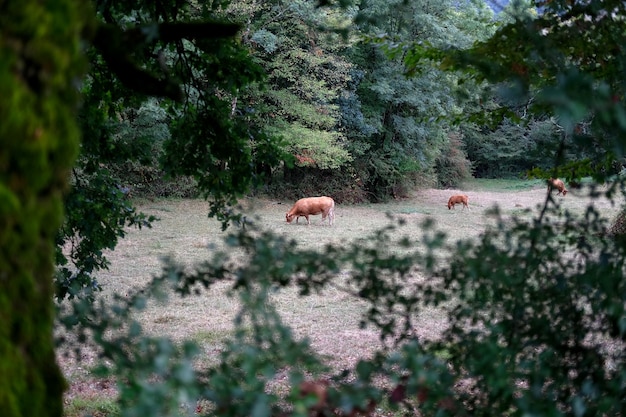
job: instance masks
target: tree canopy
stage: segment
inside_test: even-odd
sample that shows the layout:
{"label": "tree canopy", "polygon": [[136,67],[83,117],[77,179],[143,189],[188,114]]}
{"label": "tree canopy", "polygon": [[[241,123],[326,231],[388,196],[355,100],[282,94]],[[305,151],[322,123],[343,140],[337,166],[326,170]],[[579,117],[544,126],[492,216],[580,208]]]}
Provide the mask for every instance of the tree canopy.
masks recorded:
{"label": "tree canopy", "polygon": [[[623,112],[624,87],[623,82],[624,55],[623,40],[625,35],[619,27],[624,18],[624,5],[619,2],[584,2],[540,1],[535,4],[513,3],[508,12],[517,19],[501,26],[489,40],[477,43],[468,49],[439,50],[416,44],[406,56],[405,61],[410,71],[414,71],[424,59],[437,59],[444,68],[464,69],[470,73],[473,79],[486,80],[500,88],[497,117],[508,116],[517,122],[551,118],[558,128],[555,132],[558,140],[553,152],[554,164],[562,168],[557,173],[574,180],[591,174],[600,180],[619,171],[623,163],[623,147],[620,132],[626,118]],[[475,108],[482,112],[495,109],[486,105],[481,99]]]}

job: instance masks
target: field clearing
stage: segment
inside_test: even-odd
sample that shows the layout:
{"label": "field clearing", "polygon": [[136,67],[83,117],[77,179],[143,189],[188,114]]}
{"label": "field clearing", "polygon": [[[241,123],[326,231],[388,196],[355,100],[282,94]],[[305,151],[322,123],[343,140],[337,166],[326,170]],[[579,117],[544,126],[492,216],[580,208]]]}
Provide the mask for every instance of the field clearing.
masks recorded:
{"label": "field clearing", "polygon": [[[320,249],[329,244],[337,245],[365,238],[390,223],[389,215],[407,222],[402,232],[415,238],[421,235],[420,223],[427,219],[433,220],[437,229],[446,232],[452,238],[470,238],[479,234],[495,220],[489,213],[496,205],[504,216],[531,216],[546,200],[546,188],[540,183],[527,183],[521,186],[518,180],[512,189],[503,189],[502,185],[482,187],[480,182],[472,182],[462,192],[469,195],[470,210],[463,210],[461,205],[450,211],[446,205],[448,197],[460,190],[423,190],[406,199],[385,204],[349,205],[337,204],[334,226],[320,225],[321,216],[312,216],[310,227],[302,217],[299,224],[285,222],[285,214],[293,203],[262,199],[249,199],[242,202],[248,218],[267,230],[295,241],[301,248]],[[208,203],[201,200],[146,200],[138,203],[139,211],[159,217],[151,229],[129,230],[127,237],[121,240],[116,250],[108,254],[112,266],[99,277],[104,290],[99,297],[110,301],[114,294],[125,295],[143,286],[161,271],[163,257],[168,256],[190,267],[209,258],[215,252],[224,248],[221,238],[229,232],[222,232],[218,221],[207,218]],[[323,294],[300,298],[292,288],[277,294],[273,298],[285,322],[291,326],[298,337],[307,337],[316,351],[331,358],[331,363],[338,368],[349,367],[378,347],[377,333],[370,329],[359,329],[358,324],[365,306],[339,290],[327,289]],[[189,339],[199,342],[203,349],[203,360],[210,361],[220,352],[222,340],[231,334],[233,319],[239,308],[238,300],[225,294],[228,282],[215,286],[199,295],[183,298],[171,297],[167,304],[154,302],[138,317],[145,331],[149,334],[169,337],[177,341]],[[85,354],[80,365],[66,359],[60,361],[72,385],[67,397],[97,396],[107,392],[100,383],[89,382],[89,368],[95,361],[95,355]],[[582,215],[590,202],[610,220],[617,212],[617,207],[604,199],[591,200],[585,190],[573,190],[565,197],[555,196],[563,208]],[[435,337],[445,325],[443,313],[433,308],[424,310],[418,319],[420,337]]]}

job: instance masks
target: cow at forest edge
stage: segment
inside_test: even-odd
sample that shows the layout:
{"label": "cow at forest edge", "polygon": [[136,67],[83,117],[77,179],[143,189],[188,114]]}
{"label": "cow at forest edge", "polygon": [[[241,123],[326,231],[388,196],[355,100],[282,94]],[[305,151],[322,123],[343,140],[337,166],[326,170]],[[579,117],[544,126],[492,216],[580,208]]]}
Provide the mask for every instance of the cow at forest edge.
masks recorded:
{"label": "cow at forest edge", "polygon": [[559,179],[550,178],[548,181],[548,192],[550,192],[554,189],[557,189],[558,191],[557,195],[561,194],[561,192],[564,197],[567,194],[568,190],[567,190],[563,181]]}
{"label": "cow at forest edge", "polygon": [[460,194],[458,195],[454,195],[449,198],[448,203],[447,205],[449,210],[455,208],[456,203],[457,204],[463,204],[463,211],[467,206],[468,210],[470,209],[468,203],[469,197],[466,195]]}
{"label": "cow at forest edge", "polygon": [[330,197],[323,196],[319,197],[310,197],[299,199],[286,214],[286,222],[291,223],[295,217],[297,224],[300,217],[305,217],[307,220],[307,224],[310,224],[309,216],[312,215],[322,214],[322,218],[321,222],[323,223],[326,218],[328,218],[329,225],[333,225],[334,217],[335,201]]}

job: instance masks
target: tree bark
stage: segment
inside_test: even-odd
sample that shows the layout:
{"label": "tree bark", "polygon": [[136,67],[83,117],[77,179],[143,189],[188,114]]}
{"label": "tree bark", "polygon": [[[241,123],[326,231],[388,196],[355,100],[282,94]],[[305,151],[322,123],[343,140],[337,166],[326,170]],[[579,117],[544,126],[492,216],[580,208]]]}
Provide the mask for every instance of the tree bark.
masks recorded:
{"label": "tree bark", "polygon": [[53,337],[54,308],[53,304],[54,242],[56,233],[63,217],[63,193],[68,185],[69,171],[78,151],[79,134],[75,121],[78,92],[77,83],[83,68],[79,39],[85,27],[85,16],[90,16],[85,3],[77,0],[61,0],[53,2],[24,0],[4,2],[0,16],[0,305],[0,415],[8,417],[61,416],[65,383],[56,361]]}

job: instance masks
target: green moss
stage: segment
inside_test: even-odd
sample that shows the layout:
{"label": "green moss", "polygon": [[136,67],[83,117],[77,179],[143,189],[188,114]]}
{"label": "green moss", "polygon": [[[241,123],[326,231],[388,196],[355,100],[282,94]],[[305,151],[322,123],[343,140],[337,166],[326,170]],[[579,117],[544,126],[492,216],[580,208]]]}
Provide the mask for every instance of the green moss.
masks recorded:
{"label": "green moss", "polygon": [[73,83],[84,67],[79,49],[79,35],[85,23],[85,5],[74,0],[61,0],[54,3],[54,9],[46,2],[27,0],[21,2],[8,2],[0,18],[0,120],[0,146],[3,151],[0,160],[0,239],[2,247],[0,254],[0,373],[0,408],[4,417],[62,416],[62,394],[66,384],[56,363],[52,334],[54,314],[52,285],[54,237],[62,219],[62,196],[67,186],[67,173],[77,154],[79,135],[75,120],[76,94]]}

